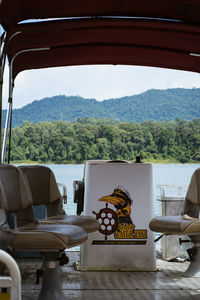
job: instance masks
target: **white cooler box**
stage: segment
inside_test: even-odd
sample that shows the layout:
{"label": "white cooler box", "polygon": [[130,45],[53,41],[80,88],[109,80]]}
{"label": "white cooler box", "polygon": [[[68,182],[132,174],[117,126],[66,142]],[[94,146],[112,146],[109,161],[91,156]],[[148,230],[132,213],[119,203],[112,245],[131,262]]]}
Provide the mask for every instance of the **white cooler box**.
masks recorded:
{"label": "white cooler box", "polygon": [[153,198],[152,175],[152,164],[121,162],[99,161],[88,161],[85,166],[85,170],[84,179],[85,183],[84,202],[84,215],[89,215],[97,218],[101,225],[100,231],[88,234],[88,239],[82,246],[80,268],[87,270],[156,270],[154,235],[149,228],[149,222],[153,217]]}

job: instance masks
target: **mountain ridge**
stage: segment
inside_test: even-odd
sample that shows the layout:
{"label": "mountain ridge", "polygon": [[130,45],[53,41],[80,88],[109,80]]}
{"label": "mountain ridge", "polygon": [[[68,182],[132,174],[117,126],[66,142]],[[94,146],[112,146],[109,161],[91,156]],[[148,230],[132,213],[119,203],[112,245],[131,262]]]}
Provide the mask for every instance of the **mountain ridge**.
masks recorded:
{"label": "mountain ridge", "polygon": [[[134,121],[141,123],[146,120],[157,121],[162,121],[178,119],[192,120],[200,117],[200,89],[198,88],[188,89],[178,88],[164,90],[152,89],[138,95],[126,96],[119,98],[115,98],[99,101],[93,98],[91,99],[84,98],[80,96],[71,96],[59,95],[51,97],[47,97],[40,100],[35,100],[31,103],[21,108],[13,110],[13,126],[20,126],[25,121],[36,123],[44,121],[57,121],[59,120],[71,122],[82,118],[109,118],[127,122]],[[5,124],[5,119],[6,111],[3,109],[3,124]]]}

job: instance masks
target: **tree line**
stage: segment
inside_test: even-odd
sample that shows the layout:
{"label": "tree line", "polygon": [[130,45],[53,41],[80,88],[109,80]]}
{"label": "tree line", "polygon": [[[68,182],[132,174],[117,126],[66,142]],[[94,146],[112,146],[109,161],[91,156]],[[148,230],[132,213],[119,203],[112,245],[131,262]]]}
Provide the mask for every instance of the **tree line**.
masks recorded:
{"label": "tree line", "polygon": [[80,163],[92,159],[128,160],[135,161],[135,157],[139,155],[145,160],[161,160],[166,159],[183,163],[190,162],[200,162],[200,119],[196,119],[192,121],[178,120],[159,122],[146,121],[140,124],[133,122],[120,122],[112,120],[100,119],[84,119],[79,119],[73,122],[60,121],[48,122],[40,122],[36,124],[25,122],[19,127],[12,128],[11,161],[29,161],[45,163]]}

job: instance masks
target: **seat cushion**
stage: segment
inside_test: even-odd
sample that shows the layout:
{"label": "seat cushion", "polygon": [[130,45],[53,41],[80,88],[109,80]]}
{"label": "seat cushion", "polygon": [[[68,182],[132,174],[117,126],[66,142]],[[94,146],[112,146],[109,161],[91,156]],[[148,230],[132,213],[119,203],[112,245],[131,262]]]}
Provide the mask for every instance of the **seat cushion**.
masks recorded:
{"label": "seat cushion", "polygon": [[58,224],[68,224],[80,226],[82,228],[88,233],[93,232],[99,229],[100,228],[100,224],[95,218],[88,216],[67,215],[65,215],[65,214],[63,215],[58,215],[50,217],[44,220],[40,220],[40,223],[43,224],[50,222],[54,222]]}
{"label": "seat cushion", "polygon": [[183,216],[166,216],[156,217],[150,221],[149,226],[152,231],[164,233],[169,234],[190,234],[199,232],[200,234],[200,220],[196,218],[192,218],[186,215],[181,215]]}
{"label": "seat cushion", "polygon": [[81,244],[87,239],[87,235],[84,229],[77,226],[71,225],[49,224],[31,224],[18,228],[15,232],[16,237],[12,245],[13,248],[17,249],[45,251],[64,250],[64,249],[73,247]]}

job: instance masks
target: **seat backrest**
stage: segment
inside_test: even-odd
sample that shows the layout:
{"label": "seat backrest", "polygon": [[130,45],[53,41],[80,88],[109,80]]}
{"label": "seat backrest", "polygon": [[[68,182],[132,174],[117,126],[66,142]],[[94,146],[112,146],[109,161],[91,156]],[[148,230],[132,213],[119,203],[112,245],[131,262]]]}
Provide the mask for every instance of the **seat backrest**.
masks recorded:
{"label": "seat backrest", "polygon": [[63,205],[61,196],[53,171],[49,168],[45,166],[39,165],[33,165],[31,166],[22,166],[18,167],[24,174],[29,183],[32,192],[33,198],[33,205],[46,205],[47,218],[58,215],[63,215],[66,213],[63,209]]}
{"label": "seat backrest", "polygon": [[36,205],[47,204],[55,201],[61,198],[61,195],[58,187],[56,181],[54,174],[51,169],[45,166],[35,165],[31,166],[22,166],[18,167],[24,174],[28,181],[32,192],[33,200],[33,204]]}
{"label": "seat backrest", "polygon": [[0,202],[1,208],[3,208],[7,214],[12,212],[16,212],[24,209],[31,205],[32,205],[32,198],[31,191],[26,179],[23,174],[21,170],[14,166],[10,165],[0,165]]}
{"label": "seat backrest", "polygon": [[195,217],[199,218],[200,202],[200,168],[199,168],[195,170],[191,178],[191,179],[186,195],[184,206],[184,213],[190,215],[191,217]]}
{"label": "seat backrest", "polygon": [[11,165],[0,165],[0,208],[3,209],[7,216],[11,213],[14,213],[16,217],[16,226],[22,226],[28,223],[36,223],[38,222],[35,217],[33,209],[32,204],[33,203],[31,190],[27,180],[22,171],[16,167]]}

